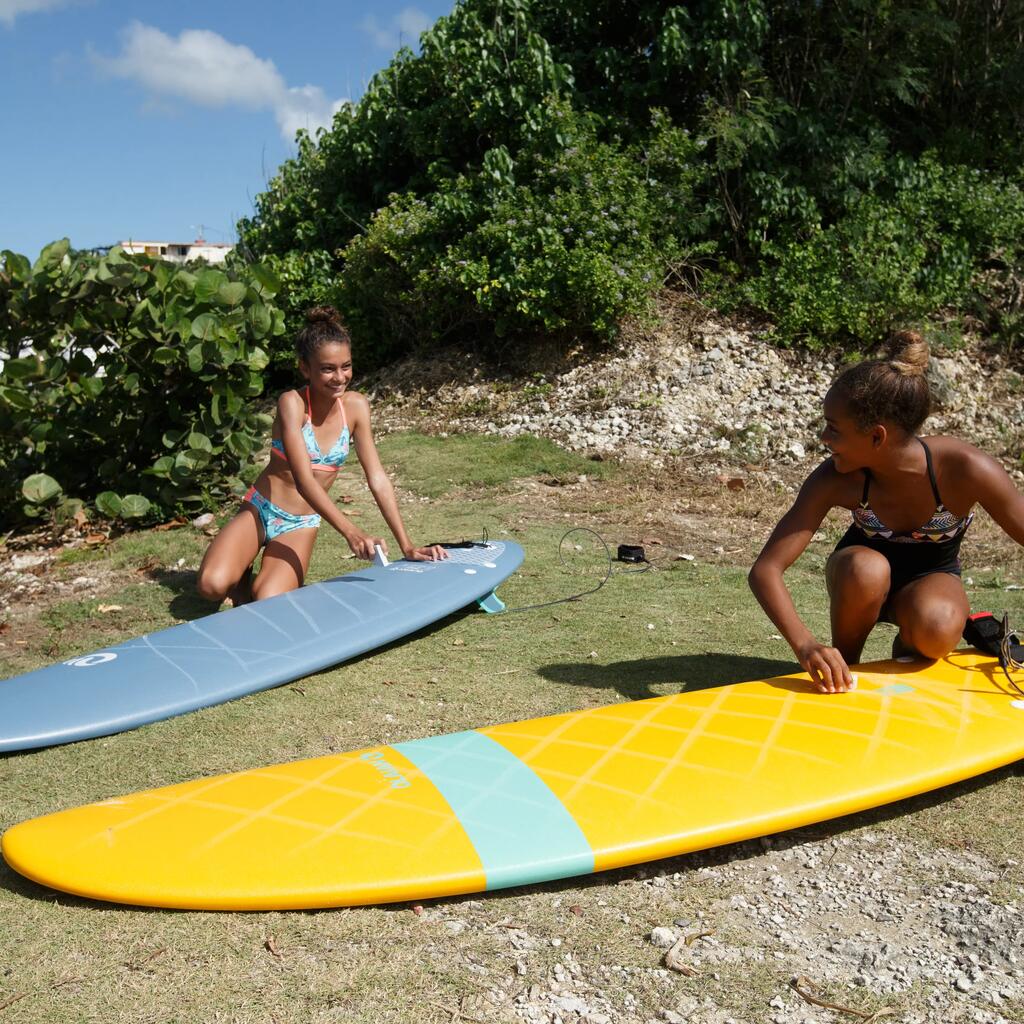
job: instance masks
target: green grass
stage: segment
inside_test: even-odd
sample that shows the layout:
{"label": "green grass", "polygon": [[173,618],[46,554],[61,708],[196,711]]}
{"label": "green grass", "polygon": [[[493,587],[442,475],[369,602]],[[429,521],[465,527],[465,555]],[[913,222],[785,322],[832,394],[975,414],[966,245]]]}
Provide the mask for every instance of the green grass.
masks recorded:
{"label": "green grass", "polygon": [[378,445],[384,463],[395,468],[397,476],[406,488],[420,495],[439,497],[460,488],[476,487],[497,488],[523,478],[538,477],[565,480],[583,474],[596,479],[608,478],[615,470],[611,464],[584,458],[559,447],[547,439],[523,435],[512,440],[480,435],[455,434],[442,438],[413,433],[398,433],[385,436]]}
{"label": "green grass", "polygon": [[[453,1021],[517,1021],[512,1000],[535,984],[546,989],[555,966],[571,956],[587,976],[620,967],[603,985],[618,1020],[646,1022],[691,993],[706,996],[741,1021],[766,1019],[766,1001],[789,981],[786,960],[728,966],[694,979],[660,973],[661,955],[646,939],[652,926],[707,911],[729,895],[729,886],[700,876],[689,857],[633,869],[428,906],[419,917],[406,906],[299,913],[202,914],[97,905],[41,889],[0,865],[0,1021],[4,1024],[167,1021],[302,1022]],[[0,830],[23,819],[121,793],[298,758],[787,672],[793,658],[748,593],[745,566],[664,559],[669,568],[643,573],[617,572],[601,590],[580,601],[509,615],[458,614],[401,643],[289,685],[122,734],[0,759]],[[556,458],[544,444],[403,436],[389,439],[383,450],[405,491],[428,489],[438,480],[461,488],[480,480],[474,469],[456,465],[459,451],[487,463],[491,490],[478,487],[473,500],[406,500],[402,512],[418,540],[478,535],[483,521],[495,537],[504,529],[527,549],[527,562],[501,589],[510,607],[554,600],[593,586],[603,563],[585,535],[564,569],[558,553],[566,530],[561,516],[507,496],[502,489],[524,474],[605,470],[605,465]],[[67,579],[87,569],[99,579],[86,598],[58,602],[23,627],[26,643],[6,671],[20,671],[209,612],[190,587],[206,538],[189,529],[124,536],[95,559],[59,569]],[[1022,778],[1010,769],[935,794],[815,828],[817,833],[881,828],[923,848],[965,850],[999,861],[1021,849]],[[812,627],[824,636],[828,627],[819,553],[810,553],[789,574],[796,602]],[[343,541],[326,530],[315,551],[310,577],[317,580],[353,568]],[[594,500],[629,533],[635,508],[610,487],[595,486]],[[360,524],[375,532],[383,527],[359,479],[347,478]],[[893,631],[878,629],[865,657],[884,657]],[[999,883],[1010,899],[1024,881],[1018,866]],[[510,925],[526,927],[534,944],[520,950],[510,939]],[[1024,593],[1000,593],[999,602],[1020,613]],[[660,889],[647,884],[657,874],[678,879]],[[925,996],[909,995],[908,1009],[923,1009]],[[122,605],[121,612],[99,612],[100,605]],[[508,996],[490,1003],[495,988]]]}

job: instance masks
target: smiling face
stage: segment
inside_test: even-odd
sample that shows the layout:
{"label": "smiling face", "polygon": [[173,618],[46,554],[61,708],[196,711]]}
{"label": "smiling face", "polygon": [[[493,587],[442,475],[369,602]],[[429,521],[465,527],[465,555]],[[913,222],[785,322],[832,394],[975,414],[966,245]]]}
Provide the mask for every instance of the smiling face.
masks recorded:
{"label": "smiling face", "polygon": [[846,473],[869,467],[876,463],[887,436],[886,428],[879,424],[865,431],[858,427],[843,397],[837,395],[833,389],[826,394],[823,405],[825,424],[820,436],[821,441],[830,452],[836,469],[839,473]]}
{"label": "smiling face", "polygon": [[350,345],[345,342],[329,342],[318,347],[309,362],[300,359],[300,369],[309,384],[312,392],[331,400],[341,397],[351,381],[352,375],[352,358]]}

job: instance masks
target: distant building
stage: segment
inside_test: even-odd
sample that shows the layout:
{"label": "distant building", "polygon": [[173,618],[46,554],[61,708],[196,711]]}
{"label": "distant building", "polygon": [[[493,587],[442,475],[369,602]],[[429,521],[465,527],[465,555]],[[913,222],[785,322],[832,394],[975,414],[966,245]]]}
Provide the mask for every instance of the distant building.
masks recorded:
{"label": "distant building", "polygon": [[183,263],[194,260],[203,259],[210,264],[223,262],[234,246],[227,243],[211,243],[201,238],[191,242],[123,240],[117,243],[126,253],[152,255],[172,262]]}

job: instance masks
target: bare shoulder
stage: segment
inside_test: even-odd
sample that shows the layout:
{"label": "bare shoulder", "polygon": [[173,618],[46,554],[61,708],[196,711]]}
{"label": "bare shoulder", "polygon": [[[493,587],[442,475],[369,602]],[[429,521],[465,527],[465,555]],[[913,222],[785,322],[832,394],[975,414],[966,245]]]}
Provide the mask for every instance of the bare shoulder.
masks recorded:
{"label": "bare shoulder", "polygon": [[342,400],[345,417],[355,442],[365,445],[372,440],[372,432],[369,401],[361,392],[346,392]]}
{"label": "bare shoulder", "polygon": [[975,446],[958,438],[940,435],[923,439],[926,443],[939,469],[948,474],[964,475],[971,476],[975,474],[991,472],[995,468],[1001,468],[995,459]]}
{"label": "bare shoulder", "polygon": [[359,392],[346,390],[344,394],[343,400],[346,410],[350,409],[357,410],[364,410],[368,411],[370,407],[369,401],[363,393]]}
{"label": "bare shoulder", "polygon": [[944,499],[954,508],[967,510],[978,501],[991,510],[993,502],[1004,501],[1015,492],[1015,486],[1005,469],[996,459],[972,445],[957,438],[940,436],[925,439],[932,453]]}
{"label": "bare shoulder", "polygon": [[278,412],[285,418],[290,418],[297,414],[304,415],[306,406],[303,399],[297,390],[291,389],[282,393],[279,397],[277,405]]}
{"label": "bare shoulder", "polygon": [[359,392],[346,391],[342,400],[346,416],[353,423],[360,421],[368,422],[370,413],[370,404],[366,396]]}
{"label": "bare shoulder", "polygon": [[800,499],[827,508],[837,507],[854,508],[860,501],[864,484],[864,476],[862,471],[839,473],[830,457],[818,465],[807,478],[801,488]]}

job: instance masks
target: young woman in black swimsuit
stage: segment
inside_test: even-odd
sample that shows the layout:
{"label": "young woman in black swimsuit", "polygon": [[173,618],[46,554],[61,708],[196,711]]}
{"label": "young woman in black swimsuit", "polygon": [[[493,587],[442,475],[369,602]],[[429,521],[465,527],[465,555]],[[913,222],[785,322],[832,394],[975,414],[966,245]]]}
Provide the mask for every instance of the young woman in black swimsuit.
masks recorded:
{"label": "young woman in black swimsuit", "polygon": [[[971,445],[951,437],[920,438],[915,435],[929,413],[930,399],[925,373],[929,356],[926,342],[912,331],[896,334],[889,359],[863,361],[841,374],[825,397],[822,441],[832,456],[809,475],[791,509],[782,517],[750,571],[749,582],[755,595],[821,693],[844,692],[852,686],[849,664],[857,662],[868,635],[878,620],[894,623],[900,630],[893,649],[935,660],[957,647],[970,608],[960,578],[959,548],[978,503],[1012,539],[1024,545],[1024,500],[1000,464]],[[849,508],[853,521],[827,562],[826,575],[831,611],[832,647],[818,641],[799,618],[782,573],[800,556],[830,509]]]}

